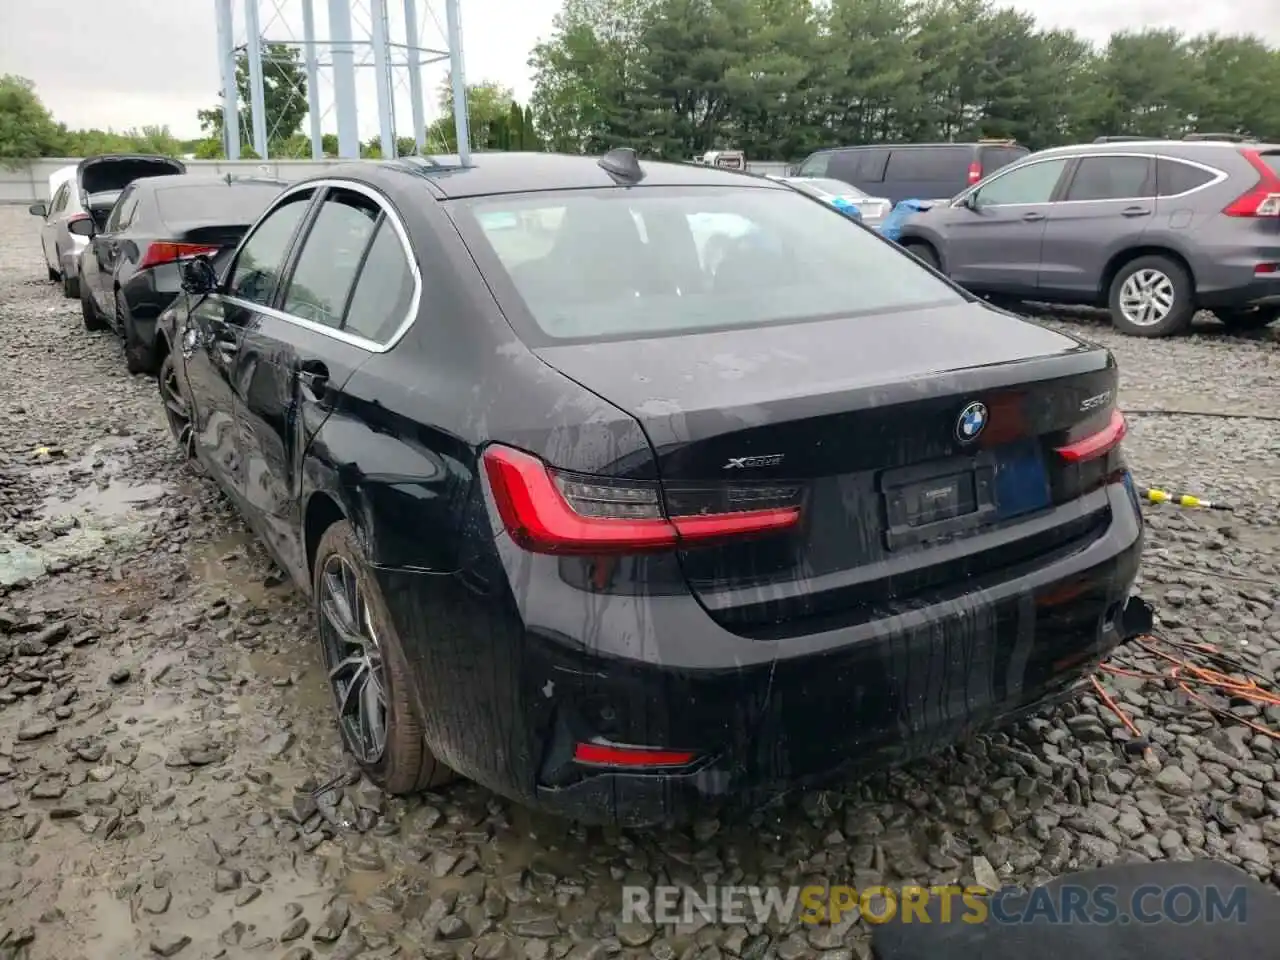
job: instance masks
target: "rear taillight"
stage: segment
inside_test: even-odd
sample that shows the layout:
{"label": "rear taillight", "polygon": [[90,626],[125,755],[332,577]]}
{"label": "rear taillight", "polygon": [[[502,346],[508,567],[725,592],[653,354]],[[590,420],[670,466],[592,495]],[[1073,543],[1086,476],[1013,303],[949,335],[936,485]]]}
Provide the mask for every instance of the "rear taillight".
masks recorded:
{"label": "rear taillight", "polygon": [[212,256],[219,252],[220,247],[202,244],[167,242],[162,241],[151,243],[137,269],[145,269],[172,262],[201,255]]}
{"label": "rear taillight", "polygon": [[1243,149],[1239,151],[1259,175],[1259,181],[1247,192],[1228,205],[1222,212],[1228,216],[1252,218],[1261,217],[1280,217],[1280,177],[1268,164],[1257,150]]}
{"label": "rear taillight", "polygon": [[1056,453],[1068,463],[1079,463],[1092,460],[1104,456],[1120,444],[1127,431],[1127,425],[1122,413],[1114,409],[1107,424],[1103,429],[1064,446],[1056,448]]}
{"label": "rear taillight", "polygon": [[982,168],[980,162],[974,161],[969,165],[967,177],[970,185],[978,183],[982,178]]}
{"label": "rear taillight", "polygon": [[803,491],[799,486],[781,484],[659,488],[656,483],[570,474],[552,469],[534,455],[496,444],[483,455],[486,472],[503,525],[514,541],[530,552],[561,555],[592,555],[659,551],[785,531],[799,524]]}

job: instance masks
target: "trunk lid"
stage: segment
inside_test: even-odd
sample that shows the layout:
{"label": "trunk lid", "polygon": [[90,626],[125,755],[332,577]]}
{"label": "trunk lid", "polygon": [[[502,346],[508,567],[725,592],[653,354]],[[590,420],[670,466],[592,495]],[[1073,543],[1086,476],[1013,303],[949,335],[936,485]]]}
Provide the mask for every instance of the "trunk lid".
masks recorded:
{"label": "trunk lid", "polygon": [[87,158],[78,165],[76,176],[81,192],[86,195],[122,190],[136,179],[167,175],[180,175],[186,173],[185,164],[170,158],[156,156],[122,155],[105,155]]}
{"label": "trunk lid", "polygon": [[[681,565],[690,588],[717,622],[744,635],[782,635],[809,630],[812,617],[864,620],[874,611],[1075,544],[1101,521],[1080,508],[1081,499],[1115,463],[1113,458],[1073,465],[1056,456],[1053,449],[1104,428],[1112,412],[1118,377],[1109,352],[978,304],[754,329],[536,349],[542,360],[637,418],[650,438],[670,510],[672,488],[799,489],[804,519],[795,531],[681,552]],[[985,405],[985,421],[973,439],[962,439],[961,418],[975,404]]]}

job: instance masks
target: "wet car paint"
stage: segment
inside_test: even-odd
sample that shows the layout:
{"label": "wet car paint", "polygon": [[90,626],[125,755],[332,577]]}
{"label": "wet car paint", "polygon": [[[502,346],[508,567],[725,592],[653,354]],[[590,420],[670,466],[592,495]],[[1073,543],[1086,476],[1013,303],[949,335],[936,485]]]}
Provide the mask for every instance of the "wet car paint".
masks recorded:
{"label": "wet car paint", "polygon": [[[328,182],[349,177],[376,187],[405,224],[431,297],[393,350],[370,353],[280,324],[246,323],[235,365],[204,385],[192,385],[185,362],[179,376],[207,423],[202,458],[300,590],[310,593],[313,550],[329,521],[352,522],[414,672],[413,698],[432,752],[456,771],[502,794],[588,821],[646,823],[678,815],[703,798],[742,800],[928,753],[968,733],[1071,693],[1072,684],[1123,638],[1119,617],[1137,570],[1143,531],[1118,452],[1075,477],[1054,521],[1073,535],[976,577],[960,576],[889,603],[859,602],[857,614],[815,610],[794,635],[772,636],[758,623],[747,633],[708,615],[706,596],[690,590],[690,551],[623,557],[557,557],[527,552],[503,529],[480,458],[494,440],[582,473],[659,482],[674,451],[703,436],[836,411],[825,403],[882,408],[1022,384],[1019,357],[1037,357],[1042,376],[1083,377],[1065,396],[1115,372],[1107,353],[965,300],[962,325],[993,324],[932,369],[908,370],[911,325],[928,332],[930,317],[898,315],[872,328],[849,325],[840,344],[837,330],[775,328],[811,340],[808,352],[764,349],[750,361],[763,376],[761,402],[713,412],[716,378],[702,380],[706,394],[680,393],[679,352],[663,357],[663,340],[651,341],[647,372],[668,371],[671,380],[639,384],[625,373],[644,353],[573,348],[530,349],[515,335],[487,280],[441,204],[424,202],[424,177],[388,165],[327,171]],[[573,761],[573,745],[586,739],[686,750],[696,758],[678,770],[634,772],[595,769]],[[184,304],[162,320],[164,342],[189,360],[201,347],[184,337],[189,317],[217,306],[215,296]],[[298,364],[320,353],[330,366],[329,387],[320,401],[297,391]],[[869,348],[866,383],[846,371],[839,391],[812,390]],[[696,180],[732,181],[732,174],[700,169]],[[882,450],[892,449],[888,422],[875,428]],[[962,321],[934,317],[933,335]],[[1072,437],[1081,423],[1067,419],[1055,424]],[[438,193],[453,183],[444,176],[425,185]],[[1007,360],[993,375],[982,360]],[[449,175],[468,189],[469,171]]]}

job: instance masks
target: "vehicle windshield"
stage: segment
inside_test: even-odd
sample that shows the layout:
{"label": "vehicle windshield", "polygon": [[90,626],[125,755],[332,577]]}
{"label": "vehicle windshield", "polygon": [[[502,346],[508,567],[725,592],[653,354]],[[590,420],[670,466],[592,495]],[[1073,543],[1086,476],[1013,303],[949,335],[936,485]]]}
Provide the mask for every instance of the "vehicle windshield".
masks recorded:
{"label": "vehicle windshield", "polygon": [[507,274],[510,285],[494,284],[505,313],[526,340],[549,342],[636,338],[891,312],[963,302],[963,294],[922,268],[915,259],[834,209],[783,189],[754,187],[641,187],[489,197],[454,202],[451,212],[485,272]]}
{"label": "vehicle windshield", "polygon": [[217,181],[209,184],[159,187],[155,192],[161,218],[167,223],[192,222],[218,222],[230,224],[252,224],[283,189],[280,185],[272,183],[243,183],[231,185]]}

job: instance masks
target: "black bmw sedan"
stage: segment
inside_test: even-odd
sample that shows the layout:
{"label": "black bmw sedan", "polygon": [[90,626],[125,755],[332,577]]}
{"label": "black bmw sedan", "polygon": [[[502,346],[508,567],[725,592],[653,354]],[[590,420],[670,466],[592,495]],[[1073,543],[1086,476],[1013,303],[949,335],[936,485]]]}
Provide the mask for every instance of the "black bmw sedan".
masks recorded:
{"label": "black bmw sedan", "polygon": [[407,159],[344,166],[284,190],[220,272],[198,258],[184,271],[188,294],[161,318],[161,394],[175,437],[234,501],[299,587],[311,595],[343,739],[370,777],[397,794],[463,775],[514,799],[587,821],[646,823],[684,814],[697,798],[752,798],[918,756],[1072,694],[1093,666],[1132,631],[1124,614],[1143,542],[1139,505],[1121,454],[1116,365],[1107,351],[985,305],[840,212],[771,180],[706,167],[644,162],[625,149],[598,158],[484,153],[468,164]]}

